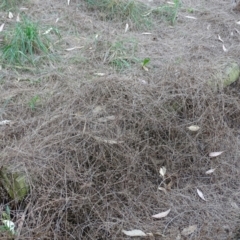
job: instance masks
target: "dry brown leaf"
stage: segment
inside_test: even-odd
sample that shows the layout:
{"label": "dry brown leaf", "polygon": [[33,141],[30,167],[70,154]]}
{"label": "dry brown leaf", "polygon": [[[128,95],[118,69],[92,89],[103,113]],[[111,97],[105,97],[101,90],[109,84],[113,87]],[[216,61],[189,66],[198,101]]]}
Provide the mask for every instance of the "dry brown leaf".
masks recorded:
{"label": "dry brown leaf", "polygon": [[122,230],[123,233],[128,236],[133,237],[138,237],[136,236],[142,237],[140,236],[144,237],[148,235],[143,232],[143,231],[135,229],[136,230],[125,231],[127,230]]}
{"label": "dry brown leaf", "polygon": [[212,152],[209,154],[209,158],[210,157],[213,158],[211,157],[216,157],[222,154],[224,151],[219,151],[221,152]]}
{"label": "dry brown leaf", "polygon": [[194,225],[190,226],[186,228],[183,229],[181,233],[183,236],[187,236],[191,234],[197,229],[197,225]]}
{"label": "dry brown leaf", "polygon": [[207,171],[204,173],[208,175],[213,173],[216,169],[211,169]]}
{"label": "dry brown leaf", "polygon": [[198,188],[197,191],[197,192],[199,196],[202,200],[206,201],[206,200],[202,192],[202,190],[201,192]]}
{"label": "dry brown leaf", "polygon": [[186,127],[191,131],[197,131],[201,128],[200,127],[196,125],[193,125],[189,127]]}
{"label": "dry brown leaf", "polygon": [[163,218],[167,216],[171,210],[170,208],[169,210],[168,210],[164,212],[159,213],[151,216],[154,218],[158,218],[157,219]]}
{"label": "dry brown leaf", "polygon": [[0,32],[2,32],[5,24],[3,23],[0,27]]}

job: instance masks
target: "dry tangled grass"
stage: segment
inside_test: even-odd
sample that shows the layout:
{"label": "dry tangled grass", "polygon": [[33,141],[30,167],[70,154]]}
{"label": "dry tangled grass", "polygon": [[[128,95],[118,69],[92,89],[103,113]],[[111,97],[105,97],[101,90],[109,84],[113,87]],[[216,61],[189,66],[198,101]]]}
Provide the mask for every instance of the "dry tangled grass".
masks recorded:
{"label": "dry tangled grass", "polygon": [[[10,204],[12,220],[19,226],[24,215],[24,221],[19,239],[129,239],[123,235],[122,230],[140,229],[147,233],[152,232],[155,239],[177,239],[182,229],[192,225],[197,225],[197,230],[185,239],[238,239],[236,233],[239,229],[240,203],[239,193],[240,145],[240,82],[238,81],[222,90],[213,91],[207,82],[214,76],[217,65],[224,61],[235,61],[239,64],[238,33],[230,34],[236,27],[233,22],[236,16],[220,0],[217,7],[214,3],[189,1],[183,1],[183,5],[196,8],[195,13],[199,20],[190,22],[184,18],[184,9],[180,11],[177,25],[173,28],[163,23],[154,30],[153,36],[145,36],[134,30],[129,33],[130,37],[138,39],[139,43],[137,58],[142,59],[148,55],[151,59],[148,73],[134,63],[129,70],[123,73],[116,72],[104,61],[110,42],[116,41],[116,37],[128,35],[115,30],[123,23],[103,22],[94,16],[93,12],[83,12],[79,6],[83,4],[76,1],[66,8],[66,3],[32,3],[29,7],[33,16],[42,16],[43,21],[53,22],[56,16],[49,10],[41,14],[48,4],[55,10],[60,9],[64,21],[60,21],[58,27],[68,35],[59,43],[63,50],[58,52],[62,59],[55,63],[43,66],[35,72],[24,71],[20,72],[7,68],[1,69],[1,119],[11,119],[13,124],[1,126],[1,166],[12,166],[25,172],[30,183],[30,194],[20,203],[16,203],[9,198],[2,187],[1,201],[2,205]],[[166,194],[157,188],[163,183],[159,171],[162,166],[166,166],[168,178],[166,182],[170,188]],[[222,47],[213,36],[219,33],[230,47],[227,53],[222,52]],[[171,209],[168,216],[160,220],[154,220],[151,215]],[[33,109],[29,108],[29,101],[38,94],[40,100]],[[66,52],[63,48],[80,45],[85,47],[79,51]],[[224,151],[222,155],[213,159],[209,158],[209,152]],[[192,132],[186,128],[192,125],[201,126],[198,132]],[[203,201],[197,194],[197,188],[202,191],[207,201]],[[97,30],[100,34],[98,42],[88,36],[95,36]],[[211,176],[204,174],[207,170],[217,168]],[[216,17],[214,11],[218,6],[221,10]],[[2,233],[1,239],[8,239],[7,233]],[[105,76],[93,75],[103,71]],[[207,31],[209,23],[212,30]],[[198,29],[194,34],[191,29]]]}

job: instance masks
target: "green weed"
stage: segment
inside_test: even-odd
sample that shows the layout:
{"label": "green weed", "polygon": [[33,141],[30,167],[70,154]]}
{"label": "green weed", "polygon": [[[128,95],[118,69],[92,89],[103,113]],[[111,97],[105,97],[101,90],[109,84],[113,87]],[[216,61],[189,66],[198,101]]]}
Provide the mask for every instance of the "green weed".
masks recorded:
{"label": "green weed", "polygon": [[121,39],[123,40],[118,40],[113,43],[106,54],[104,62],[106,61],[111,65],[118,71],[122,71],[128,68],[130,68],[132,63],[134,63],[138,62],[138,60],[135,56],[135,54],[137,47],[137,43],[135,40],[131,39]]}
{"label": "green weed", "polygon": [[25,17],[22,17],[21,22],[17,22],[15,28],[11,31],[6,34],[5,38],[1,47],[2,53],[2,58],[5,63],[10,64],[17,64],[22,65],[27,62],[34,64],[34,61],[37,55],[44,54],[46,55],[51,51],[49,50],[50,42],[46,35],[40,33],[40,28],[38,24],[32,21]]}
{"label": "green weed", "polygon": [[1,225],[0,227],[0,231],[3,232],[8,232],[12,237],[15,233],[14,228],[15,224],[11,221],[10,210],[11,209],[7,206],[5,211],[2,212],[1,220],[4,225]]}
{"label": "green weed", "polygon": [[138,0],[85,0],[90,8],[95,9],[93,10],[97,9],[101,11],[101,15],[104,19],[108,20],[112,20],[129,21],[133,23],[137,28],[144,27],[149,27],[151,24],[151,20],[149,16],[146,16],[146,12],[149,11],[149,7],[146,5],[137,1]]}

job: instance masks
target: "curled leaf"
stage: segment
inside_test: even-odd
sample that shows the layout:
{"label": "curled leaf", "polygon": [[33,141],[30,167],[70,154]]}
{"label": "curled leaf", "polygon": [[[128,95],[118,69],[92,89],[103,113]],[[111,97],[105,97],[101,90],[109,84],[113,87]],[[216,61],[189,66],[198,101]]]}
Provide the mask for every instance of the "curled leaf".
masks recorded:
{"label": "curled leaf", "polygon": [[223,43],[224,42],[220,36],[219,34],[218,36],[218,40],[222,42]]}
{"label": "curled leaf", "polygon": [[148,235],[143,232],[143,231],[135,229],[135,230],[128,231],[124,230],[122,230],[123,233],[128,236],[132,237],[141,236],[139,237],[143,236],[144,237]]}
{"label": "curled leaf", "polygon": [[209,158],[210,157],[213,158],[211,157],[216,157],[222,154],[224,151],[219,151],[221,152],[212,152],[209,154]]}
{"label": "curled leaf", "polygon": [[223,44],[222,47],[224,52],[228,52],[228,50]]}
{"label": "curled leaf", "polygon": [[159,213],[151,216],[154,218],[158,218],[157,219],[163,218],[167,216],[171,210],[170,208],[169,210],[168,210],[164,212]]}
{"label": "curled leaf", "polygon": [[166,194],[167,194],[167,190],[166,189],[162,187],[158,187],[158,190],[162,191]]}
{"label": "curled leaf", "polygon": [[202,192],[202,190],[201,192],[198,188],[197,191],[197,192],[199,196],[202,200],[206,201],[206,200]]}

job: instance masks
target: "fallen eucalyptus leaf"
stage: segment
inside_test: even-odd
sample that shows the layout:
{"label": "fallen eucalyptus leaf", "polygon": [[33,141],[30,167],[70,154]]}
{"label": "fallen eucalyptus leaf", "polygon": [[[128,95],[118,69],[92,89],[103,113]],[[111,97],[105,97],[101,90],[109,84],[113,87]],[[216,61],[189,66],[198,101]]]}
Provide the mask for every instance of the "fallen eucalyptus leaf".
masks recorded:
{"label": "fallen eucalyptus leaf", "polygon": [[222,42],[223,43],[224,42],[220,36],[219,34],[218,36],[218,40]]}
{"label": "fallen eucalyptus leaf", "polygon": [[223,45],[222,46],[224,52],[228,52],[227,48]]}
{"label": "fallen eucalyptus leaf", "polygon": [[199,196],[202,200],[206,201],[206,200],[202,192],[202,190],[201,192],[198,188],[197,191],[197,192]]}
{"label": "fallen eucalyptus leaf", "polygon": [[16,18],[16,22],[20,22],[20,18],[19,13]]}
{"label": "fallen eucalyptus leaf", "polygon": [[126,23],[125,29],[125,33],[128,31],[129,27],[128,23]]}
{"label": "fallen eucalyptus leaf", "polygon": [[185,16],[186,18],[191,19],[195,19],[196,20],[198,18],[191,16]]}
{"label": "fallen eucalyptus leaf", "polygon": [[158,190],[162,191],[166,194],[167,194],[167,190],[166,189],[162,187],[158,187]]}
{"label": "fallen eucalyptus leaf", "polygon": [[99,76],[105,76],[105,73],[94,73],[94,75]]}
{"label": "fallen eucalyptus leaf", "polygon": [[45,35],[49,33],[54,29],[52,28],[50,28],[44,32],[43,35]]}
{"label": "fallen eucalyptus leaf", "polygon": [[181,233],[183,236],[187,236],[191,234],[197,229],[197,225],[194,225],[190,226],[186,228],[183,229]]}
{"label": "fallen eucalyptus leaf", "polygon": [[2,32],[5,24],[3,23],[0,27],[0,32]]}
{"label": "fallen eucalyptus leaf", "polygon": [[113,144],[111,145],[116,144],[123,143],[123,141],[114,140],[110,139],[106,139],[95,136],[93,138],[97,140],[98,141],[110,144]]}
{"label": "fallen eucalyptus leaf", "polygon": [[72,51],[76,49],[81,49],[85,46],[81,46],[77,47],[74,47],[66,49],[66,51]]}
{"label": "fallen eucalyptus leaf", "polygon": [[13,16],[12,12],[9,12],[8,14],[8,18],[11,19],[13,18]]}
{"label": "fallen eucalyptus leaf", "polygon": [[208,175],[213,173],[216,169],[211,169],[207,171],[204,173]]}
{"label": "fallen eucalyptus leaf", "polygon": [[166,173],[166,169],[163,165],[163,167],[161,167],[159,171],[160,175],[164,178],[164,176]]}
{"label": "fallen eucalyptus leaf", "polygon": [[187,128],[191,131],[197,131],[201,128],[199,126],[193,125]]}
{"label": "fallen eucalyptus leaf", "polygon": [[210,157],[213,158],[211,157],[216,157],[222,154],[224,151],[219,151],[221,152],[212,152],[209,154],[209,158]]}
{"label": "fallen eucalyptus leaf", "polygon": [[103,117],[98,119],[98,123],[99,122],[105,123],[106,122],[115,120],[115,116],[113,115],[111,116]]}
{"label": "fallen eucalyptus leaf", "polygon": [[2,120],[4,121],[0,121],[0,127],[2,125],[6,125],[11,123],[11,121],[9,120]]}
{"label": "fallen eucalyptus leaf", "polygon": [[139,237],[143,236],[144,237],[148,235],[143,232],[143,231],[135,229],[135,230],[128,231],[124,230],[122,230],[123,233],[128,236],[133,237],[139,236]]}
{"label": "fallen eucalyptus leaf", "polygon": [[171,210],[170,208],[169,210],[168,210],[164,212],[159,213],[151,216],[154,218],[158,218],[157,219],[163,218],[167,216]]}

